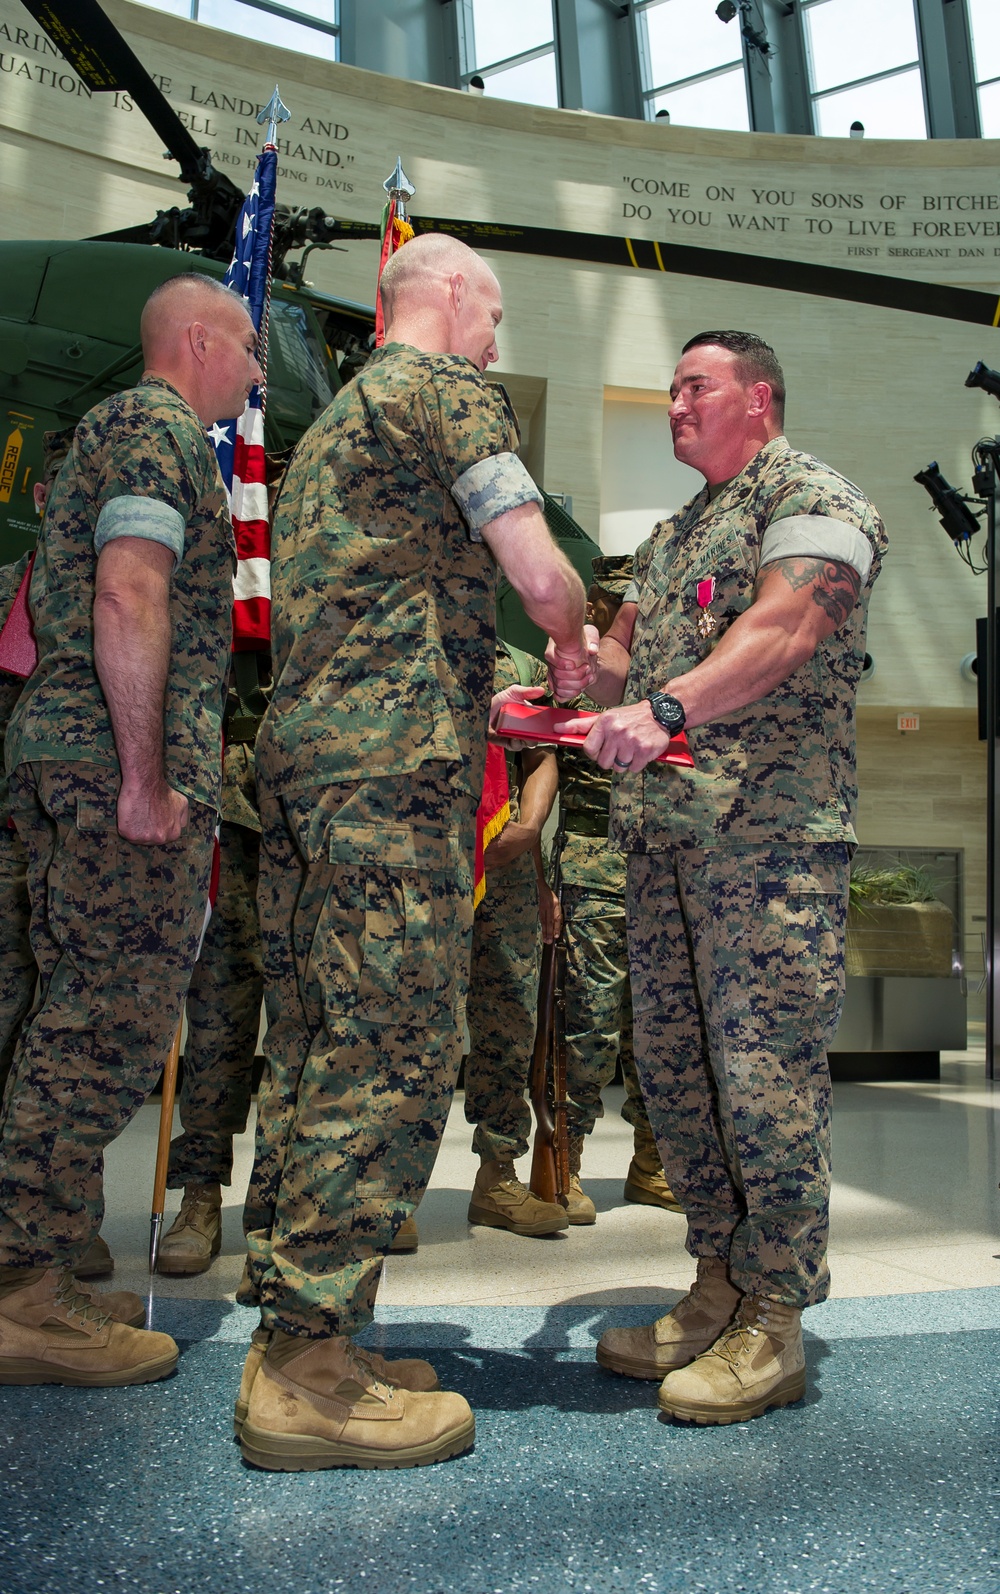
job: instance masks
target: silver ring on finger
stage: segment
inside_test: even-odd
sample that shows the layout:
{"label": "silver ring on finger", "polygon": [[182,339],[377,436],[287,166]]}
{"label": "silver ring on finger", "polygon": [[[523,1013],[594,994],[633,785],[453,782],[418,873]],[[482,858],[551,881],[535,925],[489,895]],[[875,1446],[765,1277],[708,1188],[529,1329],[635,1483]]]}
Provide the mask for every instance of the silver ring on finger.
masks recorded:
{"label": "silver ring on finger", "polygon": [[631,768],[631,760],[622,760],[616,757],[614,760],[615,767],[621,769],[627,769]]}

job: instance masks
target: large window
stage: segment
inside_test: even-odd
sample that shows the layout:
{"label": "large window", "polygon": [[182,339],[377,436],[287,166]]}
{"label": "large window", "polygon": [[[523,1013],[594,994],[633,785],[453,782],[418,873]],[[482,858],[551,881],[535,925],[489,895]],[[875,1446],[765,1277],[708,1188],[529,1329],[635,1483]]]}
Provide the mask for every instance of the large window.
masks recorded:
{"label": "large window", "polygon": [[995,0],[969,0],[970,21],[972,29],[976,77],[983,137],[1000,138],[1000,4]]}
{"label": "large window", "polygon": [[802,12],[805,24],[816,131],[823,136],[848,136],[853,123],[861,122],[868,137],[922,139],[927,133],[913,0],[803,0]]}
{"label": "large window", "polygon": [[481,77],[486,95],[556,108],[560,104],[552,0],[471,0],[471,17],[466,33],[466,55],[464,80],[467,84],[473,76]]}
{"label": "large window", "polygon": [[711,0],[646,0],[636,7],[647,117],[666,111],[672,123],[746,131],[750,126],[739,19],[722,23]]}
{"label": "large window", "polygon": [[251,39],[329,60],[338,60],[338,33],[337,0],[258,0],[139,0],[143,4]]}

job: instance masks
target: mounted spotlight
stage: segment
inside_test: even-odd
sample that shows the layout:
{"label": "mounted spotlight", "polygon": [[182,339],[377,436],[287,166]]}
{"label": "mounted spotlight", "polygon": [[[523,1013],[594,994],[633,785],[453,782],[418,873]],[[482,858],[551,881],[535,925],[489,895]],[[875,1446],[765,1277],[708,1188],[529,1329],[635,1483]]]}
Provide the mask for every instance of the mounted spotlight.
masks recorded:
{"label": "mounted spotlight", "polygon": [[968,388],[978,388],[988,393],[995,398],[1000,399],[1000,374],[986,366],[983,362],[979,361],[966,379],[964,385]]}
{"label": "mounted spotlight", "polygon": [[934,510],[938,513],[941,525],[960,551],[981,528],[977,517],[968,506],[968,500],[943,477],[937,462],[931,462],[925,470],[916,474],[913,479],[925,488],[932,500]]}
{"label": "mounted spotlight", "polygon": [[772,48],[763,32],[753,25],[753,11],[748,0],[720,0],[714,13],[724,23],[729,23],[738,16],[741,18],[741,36],[748,46],[758,52],[761,56],[766,57],[773,53]]}

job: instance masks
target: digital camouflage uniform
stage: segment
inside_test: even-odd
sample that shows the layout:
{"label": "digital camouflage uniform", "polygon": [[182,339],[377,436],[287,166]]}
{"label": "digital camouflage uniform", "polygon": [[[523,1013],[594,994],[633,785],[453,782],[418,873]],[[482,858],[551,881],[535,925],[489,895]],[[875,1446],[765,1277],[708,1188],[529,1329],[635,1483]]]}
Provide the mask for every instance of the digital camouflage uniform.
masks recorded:
{"label": "digital camouflage uniform", "polygon": [[750,605],[757,570],[772,559],[802,555],[852,563],[861,575],[861,595],[851,615],[811,658],[763,700],[688,733],[695,770],[651,764],[642,772],[615,776],[611,842],[628,853],[628,927],[637,1066],[667,1177],[688,1218],[688,1249],[693,1255],[728,1259],[730,1281],[745,1294],[761,1294],[797,1308],[818,1302],[829,1292],[826,1253],[830,1172],[830,1086],[826,1052],[839,1020],[844,990],[843,941],[855,800],[854,701],[863,660],[868,600],[886,542],[881,520],[857,487],[777,437],[710,502],[707,489],[656,529],[635,557],[637,613],[625,702],[638,702],[702,662],[713,643],[698,635],[699,585],[714,577],[717,636]]}
{"label": "digital camouflage uniform", "polygon": [[[536,1026],[541,939],[537,879],[530,849],[504,869],[488,871],[486,893],[475,915],[467,1012],[471,1049],[465,1063],[465,1116],[474,1125],[473,1150],[484,1159],[505,1162],[527,1153],[532,1116],[525,1094],[530,1070]],[[528,667],[521,670],[506,643],[498,641],[494,691],[517,685],[547,685],[547,671],[539,660],[520,654]],[[506,754],[512,821],[519,819],[518,790],[521,776],[517,754]]]}
{"label": "digital camouflage uniform", "polygon": [[[37,969],[29,940],[30,908],[27,886],[27,853],[19,835],[11,823],[7,774],[0,742],[0,1097],[6,1084],[21,1026],[32,1006],[37,979]],[[31,554],[25,554],[18,562],[0,567],[0,616],[7,617],[28,566]],[[5,735],[10,716],[23,688],[23,679],[0,671],[0,739]]]}
{"label": "digital camouflage uniform", "polygon": [[[167,383],[153,377],[99,405],[81,420],[47,506],[30,595],[40,659],[12,714],[6,742],[12,812],[29,855],[28,884],[33,908],[31,938],[41,982],[40,1004],[21,1033],[0,1127],[0,1265],[70,1264],[86,1250],[101,1225],[103,1151],[141,1105],[165,1061],[188,984],[204,913],[219,796],[222,698],[229,655],[235,548],[216,460],[197,415]],[[97,554],[107,535],[151,536],[161,542],[166,521],[172,545],[180,549],[170,584],[171,651],[165,701],[166,780],[189,799],[188,825],[178,841],[162,846],[136,846],[118,835],[116,806],[120,775],[111,719],[94,667],[92,619]]]}
{"label": "digital camouflage uniform", "polygon": [[447,1113],[461,1056],[472,927],[472,858],[494,668],[495,565],[479,531],[502,512],[541,497],[514,454],[517,427],[503,400],[469,360],[390,344],[379,350],[299,443],[278,501],[274,530],[273,603],[274,696],[256,745],[262,826],[260,907],[265,963],[268,1073],[259,1095],[256,1159],[245,1216],[251,1279],[239,1298],[260,1303],[265,1325],[312,1338],[355,1332],[371,1318],[382,1258],[427,1185]]}
{"label": "digital camouflage uniform", "polygon": [[223,763],[218,894],[197,963],[194,968],[186,1000],[187,1033],[178,1103],[182,1134],[171,1142],[167,1181],[170,1188],[232,1182],[233,1137],[245,1132],[252,1095],[252,1079],[263,993],[263,960],[256,900],[259,868],[260,830],[252,744],[227,742]]}
{"label": "digital camouflage uniform", "polygon": [[[578,750],[558,747],[560,811],[566,832],[562,853],[562,900],[567,951],[565,992],[569,1130],[572,1136],[589,1135],[603,1112],[601,1093],[614,1077],[616,1062],[620,1060],[626,1092],[621,1115],[633,1128],[649,1128],[633,1056],[631,991],[629,983],[625,909],[626,865],[621,856],[607,845],[612,776]],[[597,711],[602,706],[583,695],[571,705],[582,710]]]}

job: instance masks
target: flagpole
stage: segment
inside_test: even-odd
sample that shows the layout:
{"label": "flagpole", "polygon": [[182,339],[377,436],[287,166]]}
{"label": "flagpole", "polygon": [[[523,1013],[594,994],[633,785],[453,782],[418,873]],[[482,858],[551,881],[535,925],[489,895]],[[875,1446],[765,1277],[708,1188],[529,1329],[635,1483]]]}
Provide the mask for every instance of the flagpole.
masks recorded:
{"label": "flagpole", "polygon": [[376,297],[375,348],[382,347],[385,336],[384,316],[379,287],[382,273],[388,261],[400,246],[415,235],[407,216],[407,206],[416,191],[405,175],[401,163],[401,157],[397,156],[396,166],[383,185],[387,198],[383,220],[383,231],[376,287]]}

